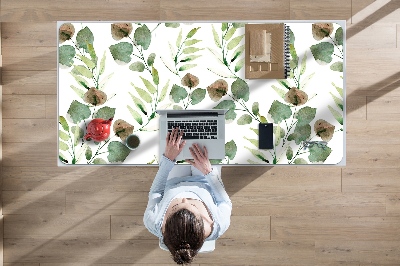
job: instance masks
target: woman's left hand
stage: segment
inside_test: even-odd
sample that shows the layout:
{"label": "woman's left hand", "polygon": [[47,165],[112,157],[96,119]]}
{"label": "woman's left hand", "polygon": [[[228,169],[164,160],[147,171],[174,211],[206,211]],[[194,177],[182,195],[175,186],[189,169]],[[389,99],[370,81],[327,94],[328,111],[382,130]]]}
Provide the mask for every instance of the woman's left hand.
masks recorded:
{"label": "woman's left hand", "polygon": [[186,143],[185,139],[182,142],[182,137],[184,132],[179,130],[178,128],[174,128],[172,131],[167,134],[166,141],[166,146],[164,155],[169,159],[172,161],[174,161],[178,155],[179,155]]}

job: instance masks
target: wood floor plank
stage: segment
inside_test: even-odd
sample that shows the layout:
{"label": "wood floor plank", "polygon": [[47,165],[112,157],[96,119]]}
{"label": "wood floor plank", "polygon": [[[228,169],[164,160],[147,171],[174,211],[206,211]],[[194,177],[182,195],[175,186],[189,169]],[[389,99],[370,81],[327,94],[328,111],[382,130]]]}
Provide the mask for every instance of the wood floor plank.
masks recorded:
{"label": "wood floor plank", "polygon": [[158,168],[154,167],[135,167],[133,172],[131,167],[122,167],[118,168],[112,167],[60,167],[56,168],[48,166],[40,167],[3,167],[3,191],[65,191],[88,192],[98,191],[121,192],[148,192]]}
{"label": "wood floor plank", "polygon": [[349,241],[319,240],[316,243],[316,254],[317,260],[322,264],[329,263],[352,262],[357,262],[361,264],[374,264],[378,265],[397,264],[400,260],[400,241]]}
{"label": "wood floor plank", "polygon": [[[396,44],[397,40],[396,35],[396,24],[388,22],[380,22],[367,27],[360,25],[354,24],[349,26],[347,30],[351,33],[353,32],[357,32],[356,34],[347,40],[346,45],[352,49],[372,49],[377,48],[381,49],[385,48],[390,49],[396,48]],[[373,34],[374,38],[370,38]]]}
{"label": "wood floor plank", "polygon": [[367,7],[369,6],[375,2],[377,0],[351,0],[352,8],[352,23],[358,23],[357,18],[353,18],[360,12],[366,12],[362,10],[369,8]]}
{"label": "wood floor plank", "polygon": [[351,18],[351,1],[341,0],[337,1],[333,0],[323,0],[316,2],[311,1],[307,0],[290,0],[290,20],[311,20],[309,19],[317,20],[333,20],[331,19],[340,20],[347,20]]}
{"label": "wood floor plank", "polygon": [[[366,120],[366,113],[367,113],[366,109],[367,107],[366,96],[349,96],[351,97],[346,97],[346,118],[349,120]],[[346,123],[347,127],[352,123]]]}
{"label": "wood floor plank", "polygon": [[398,136],[398,132],[400,131],[400,123],[393,123],[393,120],[388,120],[384,118],[378,120],[351,120],[351,123],[347,123],[346,133],[347,131],[346,138],[351,143],[364,143],[369,145],[372,144],[376,145],[383,144],[400,144],[400,140]]}
{"label": "wood floor plank", "polygon": [[3,191],[3,215],[20,214],[61,214],[65,213],[65,193],[56,191],[52,192],[32,191]]}
{"label": "wood floor plank", "polygon": [[400,110],[398,107],[400,103],[400,97],[367,97],[367,119],[373,121],[380,121],[384,120],[389,121],[399,121],[400,115]]}
{"label": "wood floor plank", "polygon": [[343,192],[354,193],[360,192],[363,193],[396,193],[400,191],[400,181],[398,177],[400,176],[400,168],[377,168],[373,169],[359,168],[343,168]]}
{"label": "wood floor plank", "polygon": [[[57,139],[57,134],[58,124],[55,119],[3,119],[3,128],[4,132],[3,137],[3,142],[30,142],[37,143],[46,142],[49,137]],[[26,133],[29,132],[29,134]]]}
{"label": "wood floor plank", "polygon": [[[4,221],[4,238],[39,239],[110,239],[110,216],[106,215],[73,215],[41,214],[27,214],[23,215],[6,215]],[[94,230],[91,228],[97,228]]]}
{"label": "wood floor plank", "polygon": [[66,191],[66,213],[68,214],[97,213],[107,215],[125,215],[128,213],[134,215],[143,215],[147,205],[148,199],[148,192],[70,192]]}
{"label": "wood floor plank", "polygon": [[4,263],[3,266],[40,266],[40,263]]}
{"label": "wood floor plank", "polygon": [[6,71],[30,71],[34,70],[53,71],[57,69],[57,65],[53,62],[57,62],[57,52],[51,52],[44,55],[40,55],[33,57],[28,57],[14,56],[12,59],[8,58],[3,58],[3,66]]}
{"label": "wood floor plank", "polygon": [[21,142],[13,143],[3,143],[3,167],[20,167],[18,166],[25,167],[30,166],[34,167],[39,165],[46,166],[52,166],[56,167],[58,158],[57,145],[54,139],[48,137],[47,141],[39,143],[19,143]]}
{"label": "wood floor plank", "polygon": [[232,215],[239,216],[255,215],[258,216],[302,216],[344,217],[359,216],[375,216],[382,217],[386,215],[386,193],[325,193],[321,192],[317,193],[276,193],[270,192],[266,193],[240,192],[231,197],[233,205]]}
{"label": "wood floor plank", "polygon": [[290,240],[341,240],[345,240],[385,241],[390,240],[395,242],[400,234],[400,229],[398,225],[400,222],[400,217],[317,217],[313,216],[307,217],[277,217],[273,216],[271,220],[271,239],[275,241]]}
{"label": "wood floor plank", "polygon": [[12,118],[35,118],[39,119],[42,118],[46,118],[46,99],[45,95],[3,95],[3,119]]}
{"label": "wood floor plank", "polygon": [[222,176],[227,192],[231,195],[244,189],[247,192],[258,192],[262,193],[277,192],[281,191],[283,193],[310,192],[339,192],[341,188],[341,169],[337,167],[319,167],[315,168],[305,167],[292,167],[283,169],[279,167],[266,168],[264,167],[233,167],[222,167]]}
{"label": "wood floor plank", "polygon": [[[157,239],[136,241],[137,240],[57,240],[53,241],[37,240],[5,239],[5,248],[9,251],[4,261],[9,262],[17,261],[22,262],[40,261],[43,263],[75,263],[79,261],[82,265],[89,264],[94,265],[98,264],[125,263],[147,263],[160,264],[172,262],[169,252],[164,251],[159,248]],[[216,251],[210,253],[200,254],[196,257],[195,263],[202,264],[212,264],[222,265],[226,263],[228,257],[232,264],[230,265],[241,265],[250,263],[254,265],[308,265],[315,262],[315,258],[314,241],[301,241],[295,242],[287,241],[281,242],[259,241],[247,241],[227,239],[219,239],[217,242],[217,247]],[[52,255],[55,253],[59,254],[57,259]]]}
{"label": "wood floor plank", "polygon": [[232,216],[230,226],[226,232],[220,239],[228,238],[236,240],[236,241],[241,240],[245,241],[249,239],[261,241],[266,241],[270,240],[271,232],[271,225],[270,220],[271,222],[270,216],[261,216],[254,215],[250,216]]}
{"label": "wood floor plank", "polygon": [[111,215],[111,239],[118,240],[141,239],[152,239],[153,235],[148,231],[144,225],[143,220],[143,215],[131,215],[127,216],[127,215],[123,216]]}
{"label": "wood floor plank", "polygon": [[398,1],[382,0],[373,0],[375,1],[367,0],[352,0],[353,10],[359,12],[353,12],[352,23],[354,24],[358,24],[366,28],[373,24],[384,23],[395,23],[399,21],[400,9],[399,11],[400,4]]}
{"label": "wood floor plank", "polygon": [[144,20],[157,20],[161,17],[159,15],[160,5],[158,0],[119,0],[115,0],[98,3],[95,7],[91,1],[84,2],[77,0],[70,0],[67,5],[64,1],[57,0],[50,3],[45,0],[35,0],[35,5],[30,4],[29,0],[14,1],[10,0],[2,0],[1,21],[14,22],[29,22],[66,20],[81,21],[115,21],[130,20],[134,19],[139,21]]}
{"label": "wood floor plank", "polygon": [[30,95],[35,94],[50,95],[57,94],[57,76],[56,71],[11,71],[3,70],[2,73],[3,90],[3,94],[7,95],[12,94],[26,94]]}
{"label": "wood floor plank", "polygon": [[387,197],[386,208],[388,217],[389,216],[400,216],[400,193],[398,192],[395,194],[388,194]]}
{"label": "wood floor plank", "polygon": [[[28,46],[43,46],[48,47],[52,46],[56,48],[57,42],[56,20],[52,21],[44,22],[33,22],[27,23],[27,20],[23,22],[7,22],[6,23],[4,19],[1,26],[2,28],[2,47],[13,46]],[[6,5],[3,2],[2,7]],[[3,7],[1,12],[3,13]]]}
{"label": "wood floor plank", "polygon": [[[380,97],[385,96],[389,97],[396,96],[400,96],[400,61],[395,59],[400,55],[400,50],[396,48],[390,49],[381,49],[378,47],[371,49],[365,49],[353,48],[349,46],[347,49],[346,72],[350,74],[346,76],[346,88],[348,97],[357,96],[371,96]],[[377,64],[383,67],[376,67]]]}
{"label": "wood floor plank", "polygon": [[47,119],[58,119],[57,100],[57,95],[46,95],[45,100],[46,107],[45,110],[45,115]]}
{"label": "wood floor plank", "polygon": [[160,0],[160,17],[161,21],[166,20],[199,20],[203,21],[210,20],[262,20],[285,19],[289,19],[290,14],[288,8],[291,0],[276,1],[268,0],[260,1],[262,0],[238,1],[233,2],[228,0],[213,1],[201,0],[194,2],[189,2],[182,0]]}
{"label": "wood floor plank", "polygon": [[356,140],[348,140],[347,143],[347,162],[346,166],[353,168],[363,168],[361,167],[370,168],[390,168],[394,166],[398,166],[398,162],[400,158],[400,156],[398,152],[400,148],[400,145],[387,143],[377,144],[363,143]]}

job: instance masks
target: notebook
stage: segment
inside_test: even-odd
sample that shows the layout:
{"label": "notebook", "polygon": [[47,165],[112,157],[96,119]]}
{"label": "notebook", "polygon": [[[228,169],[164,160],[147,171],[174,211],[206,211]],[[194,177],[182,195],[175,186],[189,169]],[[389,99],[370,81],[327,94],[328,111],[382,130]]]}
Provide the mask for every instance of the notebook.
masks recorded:
{"label": "notebook", "polygon": [[186,144],[183,150],[175,160],[193,159],[193,158],[189,150],[193,143],[197,143],[202,148],[206,145],[209,159],[223,159],[225,156],[225,115],[228,110],[222,109],[211,109],[209,110],[157,110],[157,112],[160,116],[159,123],[160,149],[159,153],[161,157],[165,150],[167,133],[172,131],[173,128],[177,127],[184,131],[183,139],[186,140]]}
{"label": "notebook", "polygon": [[245,79],[286,79],[289,70],[289,59],[290,55],[289,50],[289,27],[282,23],[276,24],[245,24]]}

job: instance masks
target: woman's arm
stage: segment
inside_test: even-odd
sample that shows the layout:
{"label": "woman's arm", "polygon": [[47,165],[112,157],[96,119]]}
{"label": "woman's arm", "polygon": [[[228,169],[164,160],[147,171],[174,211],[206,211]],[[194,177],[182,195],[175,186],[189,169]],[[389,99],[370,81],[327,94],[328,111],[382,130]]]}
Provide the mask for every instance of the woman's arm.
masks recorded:
{"label": "woman's arm", "polygon": [[232,209],[232,203],[226,191],[222,181],[221,176],[217,168],[214,167],[210,173],[205,176],[212,190],[216,204],[218,208],[219,224],[219,228],[218,237],[220,237],[228,228],[230,224],[230,220]]}
{"label": "woman's arm", "polygon": [[167,178],[170,172],[174,166],[174,162],[169,159],[163,155],[160,161],[159,169],[154,179],[150,189],[148,203],[145,212],[143,220],[144,224],[149,231],[157,236],[157,230],[155,222],[156,217],[159,211],[159,204],[163,197]]}

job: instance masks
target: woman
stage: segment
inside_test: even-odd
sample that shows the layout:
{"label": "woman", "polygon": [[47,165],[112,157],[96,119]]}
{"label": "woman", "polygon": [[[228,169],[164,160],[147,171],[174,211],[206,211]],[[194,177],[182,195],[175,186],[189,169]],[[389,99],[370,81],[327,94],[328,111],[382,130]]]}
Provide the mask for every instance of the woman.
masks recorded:
{"label": "woman", "polygon": [[176,128],[167,135],[167,144],[163,155],[159,162],[160,166],[149,192],[149,201],[144,216],[144,223],[147,229],[162,240],[168,248],[175,262],[179,264],[190,263],[197,254],[205,240],[216,240],[229,228],[232,204],[224,188],[217,166],[212,167],[208,158],[207,150],[204,146],[204,152],[196,143],[189,148],[194,160],[186,160],[190,165],[178,166],[174,167],[176,158],[182,150],[187,141],[182,140],[183,132]]}

